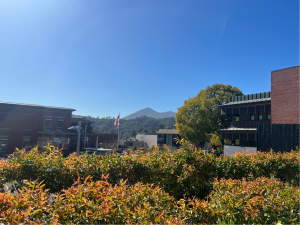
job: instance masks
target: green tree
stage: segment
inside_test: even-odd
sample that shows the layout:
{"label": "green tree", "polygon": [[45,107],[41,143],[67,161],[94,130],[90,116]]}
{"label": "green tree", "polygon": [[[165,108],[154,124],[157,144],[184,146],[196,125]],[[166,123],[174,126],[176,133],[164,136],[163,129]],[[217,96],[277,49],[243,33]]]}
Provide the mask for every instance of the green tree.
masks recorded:
{"label": "green tree", "polygon": [[163,124],[159,124],[159,128],[158,126],[159,129],[164,129],[165,126]]}
{"label": "green tree", "polygon": [[216,150],[221,150],[221,141],[218,133],[216,132],[212,135],[211,139],[211,143],[216,147]]}
{"label": "green tree", "polygon": [[237,87],[233,87],[230,85],[218,84],[214,84],[199,92],[197,96],[184,101],[184,105],[179,108],[175,116],[178,131],[180,135],[193,143],[208,142],[209,140],[207,135],[215,132],[219,129],[230,126],[230,123],[233,117],[227,116],[221,116],[221,110],[217,107],[229,102],[229,99],[233,96],[238,96],[243,94]]}
{"label": "green tree", "polygon": [[144,130],[144,128],[140,126],[139,128],[138,126],[137,132],[140,133]]}
{"label": "green tree", "polygon": [[136,133],[137,134],[135,130],[132,130],[130,133],[130,137],[136,137]]}

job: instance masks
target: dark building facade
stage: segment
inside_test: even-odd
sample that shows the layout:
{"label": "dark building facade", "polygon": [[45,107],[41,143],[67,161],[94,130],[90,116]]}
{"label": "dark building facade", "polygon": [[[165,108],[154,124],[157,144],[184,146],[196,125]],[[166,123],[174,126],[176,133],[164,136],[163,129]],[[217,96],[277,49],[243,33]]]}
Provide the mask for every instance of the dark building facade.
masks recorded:
{"label": "dark building facade", "polygon": [[[276,147],[277,152],[279,150],[285,151],[290,150],[290,146],[295,146],[295,143],[299,143],[300,105],[300,84],[299,86],[300,75],[299,66],[296,66],[271,72],[271,92],[266,92],[262,93],[239,96],[232,97],[228,103],[218,107],[221,109],[221,115],[229,115],[237,117],[239,121],[231,122],[231,127],[219,130],[223,144],[225,139],[229,140],[235,146],[238,139],[238,145],[268,149]],[[286,140],[294,144],[287,145]],[[294,138],[288,140],[287,136]],[[256,131],[259,127],[259,132]],[[276,135],[276,141],[274,138]]]}
{"label": "dark building facade", "polygon": [[263,93],[253,94],[249,95],[237,96],[231,98],[229,103],[220,106],[221,110],[221,115],[228,115],[237,117],[238,121],[231,122],[231,127],[219,130],[222,140],[226,139],[231,141],[232,144],[237,144],[236,141],[239,140],[239,145],[250,146],[256,146],[256,123],[271,124],[271,92],[265,92]]}

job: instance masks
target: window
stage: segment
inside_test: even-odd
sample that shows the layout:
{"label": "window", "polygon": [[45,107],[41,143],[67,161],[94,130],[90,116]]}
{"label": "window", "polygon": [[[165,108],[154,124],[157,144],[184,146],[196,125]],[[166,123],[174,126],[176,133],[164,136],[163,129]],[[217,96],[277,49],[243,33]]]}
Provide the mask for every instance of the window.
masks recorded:
{"label": "window", "polygon": [[265,105],[265,110],[266,112],[270,112],[271,110],[271,105]]}
{"label": "window", "polygon": [[226,111],[226,115],[232,115],[232,108],[227,108]]}
{"label": "window", "polygon": [[51,118],[47,117],[45,119],[45,126],[44,130],[49,131],[51,127]]}
{"label": "window", "polygon": [[233,108],[233,114],[235,115],[239,114],[239,108]]}
{"label": "window", "polygon": [[248,113],[254,113],[255,111],[255,107],[253,106],[249,107],[248,108]]}
{"label": "window", "polygon": [[252,114],[251,113],[250,120],[254,120],[254,115]]}
{"label": "window", "polygon": [[57,131],[62,131],[63,129],[63,121],[65,121],[61,118],[58,118],[57,123]]}
{"label": "window", "polygon": [[226,139],[232,140],[232,134],[231,133],[227,133],[226,135]]}
{"label": "window", "polygon": [[264,106],[262,105],[258,105],[260,106],[256,106],[256,112],[264,112]]}
{"label": "window", "polygon": [[241,107],[240,109],[240,113],[247,113],[247,107]]}
{"label": "window", "polygon": [[268,120],[271,120],[271,114],[268,114]]}
{"label": "window", "polygon": [[22,148],[26,148],[26,147],[30,146],[30,137],[23,137],[23,143]]}
{"label": "window", "polygon": [[259,114],[259,120],[262,120],[263,119],[263,115],[261,114]]}
{"label": "window", "polygon": [[6,152],[7,150],[8,141],[8,137],[0,137],[0,152]]}

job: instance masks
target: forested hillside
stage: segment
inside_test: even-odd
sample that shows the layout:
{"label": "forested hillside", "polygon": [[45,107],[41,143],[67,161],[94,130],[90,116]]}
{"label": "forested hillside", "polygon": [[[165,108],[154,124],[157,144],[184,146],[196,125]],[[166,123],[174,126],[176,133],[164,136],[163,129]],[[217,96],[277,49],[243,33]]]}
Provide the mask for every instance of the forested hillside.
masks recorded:
{"label": "forested hillside", "polygon": [[[124,136],[134,136],[138,133],[149,134],[156,134],[157,129],[174,129],[175,119],[174,117],[164,118],[159,118],[159,119],[143,116],[128,120],[120,119],[120,133],[121,137]],[[117,133],[116,125],[114,127],[114,122],[116,118],[110,117],[105,117],[101,118],[97,117],[96,118],[89,116],[85,116],[91,121],[96,122],[92,124],[93,131],[98,133]]]}
{"label": "forested hillside", "polygon": [[145,116],[153,118],[162,118],[175,117],[175,113],[171,111],[165,112],[160,112],[162,113],[157,112],[154,110],[150,108],[147,108],[140,110],[125,117],[123,118],[127,120],[130,119],[132,119],[138,117]]}

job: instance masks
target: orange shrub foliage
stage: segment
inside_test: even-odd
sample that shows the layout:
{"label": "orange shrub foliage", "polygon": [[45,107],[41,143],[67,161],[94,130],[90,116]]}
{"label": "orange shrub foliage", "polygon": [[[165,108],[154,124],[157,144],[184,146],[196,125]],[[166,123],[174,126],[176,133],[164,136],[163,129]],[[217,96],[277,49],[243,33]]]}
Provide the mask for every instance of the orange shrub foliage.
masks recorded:
{"label": "orange shrub foliage", "polygon": [[130,186],[123,181],[116,185],[109,184],[103,175],[103,180],[93,182],[89,176],[84,182],[80,184],[80,179],[69,188],[56,195],[50,195],[48,191],[43,189],[41,183],[27,183],[16,196],[6,193],[0,193],[0,205],[1,209],[0,220],[6,224],[16,224],[21,223],[25,224],[34,223],[69,224],[108,224],[115,223],[140,224],[145,223],[149,224],[160,223],[184,224],[188,223],[197,224],[269,224],[273,223],[294,224],[299,224],[299,188],[289,186],[275,179],[265,178],[259,178],[248,181],[242,180],[223,179],[214,181],[214,189],[211,193],[209,201],[193,199],[177,201],[171,196],[159,188],[152,185],[144,185],[140,183]]}
{"label": "orange shrub foliage", "polygon": [[274,152],[251,154],[237,154],[233,157],[222,156],[218,157],[196,148],[183,141],[181,149],[177,152],[166,151],[162,152],[155,147],[151,152],[144,154],[138,152],[126,154],[122,156],[118,154],[87,156],[88,155],[78,156],[73,154],[66,158],[57,150],[50,150],[47,152],[40,153],[35,149],[29,152],[19,151],[18,154],[5,161],[0,160],[0,177],[6,182],[16,182],[16,187],[19,188],[23,185],[23,180],[33,180],[44,181],[45,188],[49,189],[50,193],[55,193],[68,188],[80,177],[82,182],[86,177],[91,176],[94,181],[100,180],[102,174],[109,174],[108,182],[114,184],[118,183],[122,179],[127,181],[128,184],[133,185],[138,182],[145,184],[152,183],[158,186],[178,200],[184,198],[194,198],[205,199],[213,188],[213,184],[214,178],[238,179],[247,178],[251,172],[254,178],[259,177],[279,178],[282,182],[287,182],[295,186],[299,185],[299,153],[294,151],[287,153],[274,153]]}

